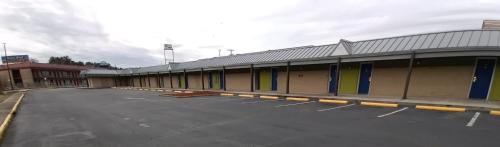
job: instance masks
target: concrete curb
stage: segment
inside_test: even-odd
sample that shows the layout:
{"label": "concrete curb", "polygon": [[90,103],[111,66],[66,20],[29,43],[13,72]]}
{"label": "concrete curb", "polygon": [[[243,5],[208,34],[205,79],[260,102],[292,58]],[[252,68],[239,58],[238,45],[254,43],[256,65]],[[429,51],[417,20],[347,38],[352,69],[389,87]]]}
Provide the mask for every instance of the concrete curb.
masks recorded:
{"label": "concrete curb", "polygon": [[466,110],[465,108],[457,107],[438,106],[422,105],[416,105],[415,107],[416,109],[427,110],[443,111],[452,112],[465,112]]}
{"label": "concrete curb", "polygon": [[[371,100],[361,98],[345,97],[335,97],[313,96],[296,95],[273,93],[260,93],[238,92],[228,92],[220,95],[223,96],[233,96],[241,94],[248,95],[254,95],[254,97],[273,97],[268,99],[276,100],[282,98],[288,98],[292,97],[299,98],[304,98],[308,96],[309,100],[318,101],[322,103],[344,104],[349,103],[362,103],[366,102],[373,103],[386,103],[390,104],[389,107],[394,107],[404,106],[413,107],[425,105],[430,106],[436,106],[455,107],[460,108],[453,112],[461,111],[462,107],[466,111],[476,111],[488,113],[493,114],[491,115],[498,113],[496,112],[491,113],[490,111],[499,111],[498,108],[487,107],[475,106],[466,105],[450,104],[442,103],[444,104],[439,104],[423,102],[398,101],[387,100],[375,99]],[[209,89],[204,91],[210,91]],[[220,90],[215,92],[221,92]],[[224,95],[228,93],[230,95]],[[373,105],[368,106],[374,106],[378,104]],[[262,98],[265,99],[267,98]],[[430,109],[425,109],[428,110]]]}
{"label": "concrete curb", "polygon": [[12,108],[11,110],[5,118],[3,122],[0,127],[0,140],[3,140],[3,138],[8,127],[14,116],[15,115],[20,104],[25,95],[24,92],[23,94],[22,92],[20,97]]}
{"label": "concrete curb", "polygon": [[389,107],[394,108],[399,106],[399,104],[393,103],[389,103],[373,102],[361,102],[360,104],[364,106],[368,106],[381,107]]}

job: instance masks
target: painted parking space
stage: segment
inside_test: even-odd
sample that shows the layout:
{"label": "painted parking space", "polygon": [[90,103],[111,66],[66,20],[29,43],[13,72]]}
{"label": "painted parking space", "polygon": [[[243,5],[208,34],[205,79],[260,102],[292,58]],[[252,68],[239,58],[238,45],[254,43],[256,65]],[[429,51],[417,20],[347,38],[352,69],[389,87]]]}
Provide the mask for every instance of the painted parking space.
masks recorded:
{"label": "painted parking space", "polygon": [[[35,143],[45,136],[55,136],[69,132],[78,132],[100,137],[74,141],[70,144],[75,146],[96,145],[106,144],[116,146],[138,146],[146,144],[160,144],[166,146],[233,146],[232,142],[250,146],[375,146],[496,146],[500,143],[484,140],[494,140],[499,134],[500,117],[488,115],[481,113],[474,122],[472,127],[466,126],[476,114],[475,112],[456,113],[418,110],[411,107],[402,106],[394,108],[362,106],[356,103],[344,104],[328,104],[316,102],[276,108],[275,106],[301,103],[296,101],[264,101],[252,104],[242,104],[242,102],[253,102],[261,99],[252,99],[237,97],[216,96],[193,98],[178,98],[161,96],[157,93],[145,91],[121,91],[101,89],[87,91],[73,90],[53,92],[37,91],[37,97],[28,96],[25,105],[19,113],[17,120],[7,134],[15,134],[15,137],[7,135],[6,146],[26,146],[27,142],[16,139],[27,136],[33,139],[31,146],[39,146]],[[68,147],[69,142],[56,142],[61,140],[49,138],[45,142]],[[25,133],[29,129],[39,129],[41,134]],[[108,137],[109,132],[117,132],[125,135]],[[58,126],[58,131],[45,131],[53,126]],[[171,100],[167,102],[150,102],[145,100]],[[45,116],[47,111],[51,114],[46,118],[33,116]],[[80,97],[68,97],[76,93]],[[61,119],[69,116],[75,117],[71,119]],[[75,125],[75,119],[82,125]],[[342,107],[337,109],[325,110],[336,107]],[[62,109],[74,111],[57,111]],[[52,97],[46,101],[44,97]],[[41,107],[47,104],[51,107]]]}

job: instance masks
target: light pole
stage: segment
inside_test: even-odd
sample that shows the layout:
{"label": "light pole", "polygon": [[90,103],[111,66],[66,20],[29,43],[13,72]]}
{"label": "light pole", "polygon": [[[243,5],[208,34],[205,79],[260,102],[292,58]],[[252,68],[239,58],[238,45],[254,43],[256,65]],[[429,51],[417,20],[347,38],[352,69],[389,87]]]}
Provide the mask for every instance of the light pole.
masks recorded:
{"label": "light pole", "polygon": [[5,61],[9,77],[9,81],[11,88],[11,90],[15,90],[14,89],[12,82],[11,72],[9,66],[8,62],[8,58],[6,50],[6,43],[3,43],[4,50],[5,56]]}

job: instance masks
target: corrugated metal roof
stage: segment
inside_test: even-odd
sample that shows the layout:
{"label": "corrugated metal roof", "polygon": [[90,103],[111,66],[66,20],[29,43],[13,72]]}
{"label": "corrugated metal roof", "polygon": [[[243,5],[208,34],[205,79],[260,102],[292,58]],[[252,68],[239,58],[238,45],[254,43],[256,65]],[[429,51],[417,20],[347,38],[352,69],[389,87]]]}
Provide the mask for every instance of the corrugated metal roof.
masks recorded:
{"label": "corrugated metal roof", "polygon": [[[457,31],[439,32],[409,35],[385,38],[356,41],[352,42],[347,40],[342,39],[339,43],[343,45],[349,53],[347,55],[353,55],[376,54],[380,55],[408,51],[439,49],[457,49],[489,48],[494,47],[500,49],[500,30],[464,30],[462,31]],[[172,70],[194,69],[201,68],[229,66],[246,65],[252,64],[269,63],[280,61],[311,60],[327,57],[333,57],[333,53],[338,44],[328,44],[330,45],[312,46],[306,46],[257,52],[227,56],[210,58],[193,61],[179,63],[174,66]],[[167,71],[169,66],[163,65],[156,66],[142,67],[135,70],[121,71],[120,74],[131,73],[141,73]]]}
{"label": "corrugated metal roof", "polygon": [[360,41],[354,42],[354,46],[352,49],[354,54],[366,54],[387,52],[400,51],[406,51],[427,49],[448,48],[474,48],[483,47],[500,46],[500,30],[467,30],[463,31],[439,32],[433,33],[421,34],[395,37]]}

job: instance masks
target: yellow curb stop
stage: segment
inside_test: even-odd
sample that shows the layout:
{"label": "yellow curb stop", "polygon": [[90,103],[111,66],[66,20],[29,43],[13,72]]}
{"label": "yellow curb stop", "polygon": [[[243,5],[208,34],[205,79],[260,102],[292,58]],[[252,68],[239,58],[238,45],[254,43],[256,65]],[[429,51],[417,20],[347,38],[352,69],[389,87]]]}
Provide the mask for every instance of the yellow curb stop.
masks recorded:
{"label": "yellow curb stop", "polygon": [[453,112],[465,112],[466,109],[465,108],[455,107],[438,106],[421,105],[416,105],[415,109],[428,110],[444,111]]}
{"label": "yellow curb stop", "polygon": [[397,104],[393,103],[389,103],[373,102],[361,102],[361,105],[368,106],[383,107],[392,107],[394,108],[400,106]]}
{"label": "yellow curb stop", "polygon": [[219,95],[224,96],[234,96],[234,94],[230,93],[222,93]]}
{"label": "yellow curb stop", "polygon": [[320,99],[319,102],[321,103],[325,103],[340,104],[346,104],[349,102],[346,100],[340,100],[326,99]]}
{"label": "yellow curb stop", "polygon": [[496,115],[500,116],[500,111],[491,110],[490,113],[490,115]]}
{"label": "yellow curb stop", "polygon": [[267,99],[276,100],[280,98],[276,96],[266,96],[264,95],[259,97],[262,99]]}
{"label": "yellow curb stop", "polygon": [[309,101],[309,98],[297,97],[287,97],[286,100],[291,101],[303,101],[301,102]]}
{"label": "yellow curb stop", "polygon": [[253,98],[254,96],[255,95],[245,94],[240,94],[237,96],[249,98]]}

